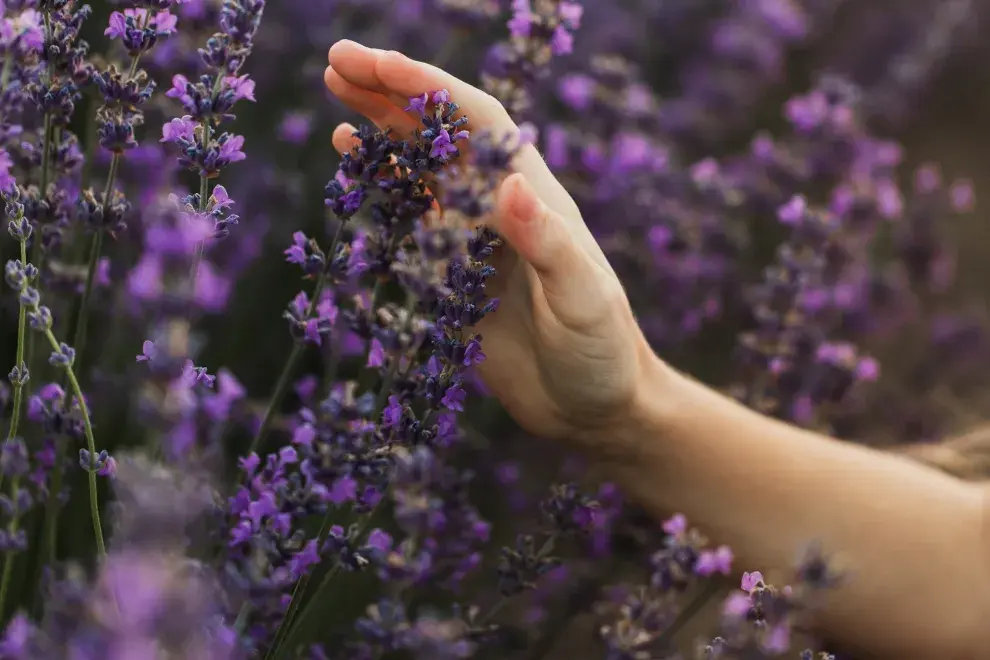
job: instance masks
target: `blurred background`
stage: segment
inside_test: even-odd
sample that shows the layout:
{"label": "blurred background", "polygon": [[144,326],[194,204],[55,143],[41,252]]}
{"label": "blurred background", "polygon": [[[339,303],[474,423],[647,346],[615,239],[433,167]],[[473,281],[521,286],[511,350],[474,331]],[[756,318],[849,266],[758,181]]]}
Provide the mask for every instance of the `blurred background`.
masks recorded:
{"label": "blurred background", "polygon": [[[861,235],[857,306],[830,328],[880,363],[879,380],[859,383],[823,417],[803,419],[790,407],[772,413],[864,443],[935,443],[989,417],[990,337],[986,332],[990,297],[990,231],[981,192],[990,188],[990,39],[990,2],[969,0],[587,0],[571,54],[555,57],[516,116],[537,126],[547,158],[586,211],[586,218],[622,271],[636,310],[665,358],[719,387],[738,385],[738,337],[754,322],[746,302],[783,236],[773,211],[797,193],[818,205],[836,204],[837,185],[855,165],[751,182],[738,174],[767,135],[785,152],[774,166],[801,168],[818,143],[787,114],[788,100],[825,88],[854,110],[858,134],[898,150],[881,182],[894,184],[898,206],[875,232]],[[246,71],[257,81],[256,103],[240,105],[234,130],[245,135],[248,158],[222,175],[241,219],[232,236],[212,253],[217,296],[191,336],[202,366],[229,369],[246,389],[245,419],[261,412],[292,346],[281,313],[300,286],[298,273],[281,254],[299,229],[319,238],[327,232],[322,190],[339,160],[329,138],[339,121],[362,121],[327,94],[322,81],[329,45],[345,38],[431,62],[481,86],[499,71],[491,49],[507,39],[508,2],[497,0],[270,0]],[[147,318],[114,283],[126,283],[141,253],[143,204],[175,182],[195,188],[158,144],[159,128],[178,108],[159,93],[148,111],[141,149],[129,158],[120,179],[136,203],[137,217],[109,250],[109,265],[90,327],[96,421],[111,450],[144,442],[147,430],[133,385]],[[495,487],[487,513],[511,520],[553,480],[595,478],[580,462],[521,433],[493,401],[477,395],[464,418],[473,442],[464,463],[478,467],[481,487],[507,485],[518,497],[507,505]],[[647,543],[634,532],[611,541],[622,566],[605,576],[592,560],[573,569],[585,580],[549,588],[562,606],[541,611],[548,645],[585,635],[565,626],[607,585],[631,570]],[[144,63],[163,91],[175,72],[194,70],[197,48],[215,29],[218,1],[193,0],[180,8],[180,32]],[[728,247],[701,246],[695,257],[714,271],[662,251],[645,257],[629,246],[668,222],[674,234],[720,236]],[[74,129],[95,158],[86,176],[101,182],[108,159],[94,147],[94,98],[79,103]],[[697,165],[715,157],[731,180],[716,203],[703,196]],[[12,365],[16,302],[4,295],[0,309],[0,358]],[[97,52],[104,50],[102,28],[114,2],[91,0],[95,13],[84,33]],[[639,148],[646,150],[634,184],[619,186],[610,167]],[[63,552],[89,531],[82,509],[64,519]],[[937,163],[943,196],[917,184],[918,168]],[[243,451],[248,433],[232,430],[231,452]],[[306,367],[309,374],[322,373],[321,356],[313,352]],[[691,201],[669,210],[665,202],[678,194]],[[692,180],[701,191],[673,188],[675,181]],[[3,242],[3,257],[12,258],[14,245]],[[562,646],[561,657],[584,657]],[[285,413],[300,405],[290,397]]]}

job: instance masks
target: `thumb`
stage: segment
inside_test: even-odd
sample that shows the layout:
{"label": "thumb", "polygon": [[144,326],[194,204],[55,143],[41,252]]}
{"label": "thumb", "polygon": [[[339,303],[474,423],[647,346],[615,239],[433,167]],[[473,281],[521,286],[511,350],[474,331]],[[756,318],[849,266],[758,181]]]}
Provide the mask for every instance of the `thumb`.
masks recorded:
{"label": "thumb", "polygon": [[590,295],[594,295],[600,283],[595,263],[576,242],[566,220],[540,200],[533,187],[521,173],[515,173],[506,178],[498,192],[496,208],[496,228],[522,259],[534,269],[549,301],[556,306],[566,300],[570,305],[579,304]]}

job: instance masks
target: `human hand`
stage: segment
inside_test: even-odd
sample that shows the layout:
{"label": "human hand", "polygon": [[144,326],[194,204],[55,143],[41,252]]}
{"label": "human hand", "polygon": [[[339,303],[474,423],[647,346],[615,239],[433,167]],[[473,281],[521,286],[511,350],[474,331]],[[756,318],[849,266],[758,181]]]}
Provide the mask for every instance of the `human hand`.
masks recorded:
{"label": "human hand", "polygon": [[[656,360],[633,316],[624,289],[582,219],[577,205],[550,171],[534,145],[522,147],[512,165],[514,172],[500,186],[491,225],[508,244],[492,257],[496,273],[488,292],[501,300],[497,311],[488,315],[478,327],[488,359],[480,365],[482,379],[517,422],[532,433],[546,437],[593,442],[603,430],[623,421],[638,403],[647,369]],[[372,49],[344,40],[331,47],[324,81],[334,96],[384,130],[411,133],[418,125],[416,118],[404,111],[410,97],[445,88],[470,120],[467,129],[490,132],[496,137],[519,134],[519,129],[499,102],[482,91],[429,64],[414,61],[396,52]],[[355,147],[354,126],[342,123],[333,134],[334,147],[343,154]]]}

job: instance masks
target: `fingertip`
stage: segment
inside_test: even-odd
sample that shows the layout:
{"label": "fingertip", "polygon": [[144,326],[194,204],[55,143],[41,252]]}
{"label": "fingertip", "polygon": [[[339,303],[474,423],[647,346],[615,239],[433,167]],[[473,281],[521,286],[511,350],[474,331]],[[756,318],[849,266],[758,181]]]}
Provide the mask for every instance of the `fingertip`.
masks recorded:
{"label": "fingertip", "polygon": [[341,154],[349,153],[358,141],[354,135],[357,130],[352,124],[345,122],[338,125],[334,130],[332,136],[332,142],[336,150]]}
{"label": "fingertip", "polygon": [[514,173],[503,181],[497,195],[497,229],[525,261],[532,263],[536,255],[538,237],[534,231],[534,222],[540,211],[540,204],[531,186],[522,174]]}
{"label": "fingertip", "polygon": [[535,191],[522,173],[513,173],[504,180],[499,192],[499,200],[503,205],[504,210],[510,215],[515,222],[526,224],[532,221],[538,213],[540,208],[540,202],[536,195]]}
{"label": "fingertip", "polygon": [[358,54],[364,51],[368,51],[368,49],[360,44],[348,39],[343,39],[334,43],[330,48],[328,52],[328,62],[332,64],[341,57],[345,57],[349,54]]}
{"label": "fingertip", "polygon": [[345,95],[349,91],[352,85],[338,73],[334,67],[331,65],[325,69],[324,77],[324,81],[327,88],[338,97]]}

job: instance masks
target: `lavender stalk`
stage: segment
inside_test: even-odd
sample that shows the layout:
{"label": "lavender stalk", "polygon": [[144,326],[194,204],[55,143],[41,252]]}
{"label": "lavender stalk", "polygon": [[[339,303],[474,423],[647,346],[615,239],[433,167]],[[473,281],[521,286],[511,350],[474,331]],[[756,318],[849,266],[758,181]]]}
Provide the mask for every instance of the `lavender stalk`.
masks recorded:
{"label": "lavender stalk", "polygon": [[[154,13],[145,8],[112,13],[104,34],[112,39],[120,40],[130,56],[128,69],[123,75],[112,65],[104,72],[92,72],[91,79],[103,95],[104,103],[96,112],[100,146],[113,152],[101,198],[89,191],[83,192],[82,205],[84,219],[93,231],[87,262],[85,280],[79,304],[68,334],[71,343],[81,360],[84,354],[91,300],[106,233],[114,234],[126,228],[123,219],[129,208],[124,197],[114,192],[124,152],[138,146],[134,133],[135,127],[143,122],[142,104],[151,98],[155,86],[139,68],[142,55],[150,51],[159,41],[175,32],[176,18],[166,9]],[[42,548],[49,561],[54,561],[58,528],[59,498],[63,485],[65,465],[61,458],[66,452],[65,440],[60,438],[56,451],[57,457],[52,476],[52,483],[45,509]],[[68,371],[63,382],[63,388],[67,385]]]}
{"label": "lavender stalk", "polygon": [[[5,451],[17,437],[23,399],[23,391],[29,379],[28,370],[24,362],[25,340],[27,325],[27,309],[25,305],[19,305],[17,345],[16,352],[16,364],[10,378],[14,388],[13,410],[10,425],[4,446]],[[27,264],[27,242],[32,232],[32,225],[23,217],[23,207],[15,203],[10,205],[15,212],[11,217],[8,228],[11,235],[20,242],[20,261]],[[5,555],[2,577],[0,577],[0,618],[5,614],[5,605],[13,570],[14,551],[8,551]],[[16,504],[19,485],[19,475],[16,475],[11,485],[12,501]],[[8,533],[16,533],[19,517],[15,514],[11,518],[8,528]],[[4,472],[0,471],[0,491],[2,491]]]}
{"label": "lavender stalk", "polygon": [[[41,304],[40,292],[33,285],[39,274],[38,268],[26,260],[9,261],[5,268],[5,277],[9,285],[18,292],[21,305],[25,310],[32,329],[42,334],[54,351],[48,361],[51,365],[65,370],[67,379],[78,404],[83,423],[88,453],[84,456],[93,460],[97,455],[89,410],[73,366],[76,354],[75,350],[66,344],[59,342],[52,331],[53,320],[50,310]],[[104,539],[100,518],[96,477],[97,467],[91,463],[89,471],[89,499],[94,532],[98,553],[102,556],[106,554]],[[26,253],[26,232],[19,232],[18,239],[21,243],[22,255]],[[20,208],[16,211],[17,215],[23,215],[23,206],[8,197],[8,204]]]}
{"label": "lavender stalk", "polygon": [[[302,342],[296,342],[287,359],[258,429],[251,442],[247,454],[255,453],[269,432],[276,413],[284,398],[288,392],[292,382],[292,377],[305,351],[306,344]],[[320,276],[314,288],[306,313],[307,318],[312,317],[330,278],[329,266]],[[331,258],[336,252],[346,223],[341,220],[326,253]]]}

